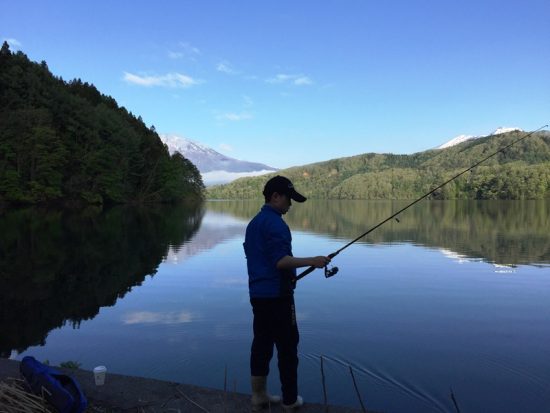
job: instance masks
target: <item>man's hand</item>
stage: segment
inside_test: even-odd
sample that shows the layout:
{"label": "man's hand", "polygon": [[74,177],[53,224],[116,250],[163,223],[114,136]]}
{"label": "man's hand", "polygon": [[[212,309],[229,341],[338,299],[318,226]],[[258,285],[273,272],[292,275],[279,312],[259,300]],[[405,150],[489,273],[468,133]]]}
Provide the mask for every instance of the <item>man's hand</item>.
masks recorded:
{"label": "man's hand", "polygon": [[311,257],[311,262],[310,266],[313,266],[317,268],[322,268],[329,264],[331,260],[328,256],[318,256],[314,257]]}

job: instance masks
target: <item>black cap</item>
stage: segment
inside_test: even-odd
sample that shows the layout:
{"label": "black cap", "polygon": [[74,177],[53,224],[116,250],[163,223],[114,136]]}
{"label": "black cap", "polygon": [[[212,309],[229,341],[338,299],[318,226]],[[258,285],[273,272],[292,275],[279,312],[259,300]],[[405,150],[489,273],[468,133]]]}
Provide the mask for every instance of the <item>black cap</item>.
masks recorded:
{"label": "black cap", "polygon": [[288,178],[278,175],[268,180],[266,184],[263,191],[263,195],[268,198],[274,193],[284,194],[289,196],[293,200],[299,202],[304,202],[307,198],[302,195],[295,190],[293,184]]}

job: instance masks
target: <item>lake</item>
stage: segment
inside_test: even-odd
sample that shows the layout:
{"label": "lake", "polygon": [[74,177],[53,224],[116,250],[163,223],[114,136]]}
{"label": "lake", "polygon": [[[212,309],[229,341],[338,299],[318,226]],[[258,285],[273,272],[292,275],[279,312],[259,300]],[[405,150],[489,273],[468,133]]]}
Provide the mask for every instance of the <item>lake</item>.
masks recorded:
{"label": "lake", "polygon": [[[324,402],[320,368],[322,355],[329,403],[359,406],[349,370],[351,366],[366,408],[388,412],[455,412],[450,388],[462,412],[538,412],[550,410],[550,201],[422,201],[342,252],[333,262],[341,271],[327,280],[319,269],[298,282],[295,295],[300,336],[299,388],[306,401]],[[110,372],[144,376],[223,389],[225,368],[229,389],[249,393],[249,354],[252,316],[248,296],[246,266],[242,244],[247,223],[261,207],[261,201],[209,201],[200,206],[117,207],[104,211],[93,207],[79,212],[34,208],[10,210],[0,216],[0,355],[16,359],[31,355],[54,364],[74,360],[86,369],[105,364]],[[310,200],[304,204],[294,204],[285,218],[293,233],[293,251],[296,256],[325,255],[335,251],[408,203],[399,201],[332,201]],[[276,359],[272,361],[269,388],[275,392],[279,389]]]}

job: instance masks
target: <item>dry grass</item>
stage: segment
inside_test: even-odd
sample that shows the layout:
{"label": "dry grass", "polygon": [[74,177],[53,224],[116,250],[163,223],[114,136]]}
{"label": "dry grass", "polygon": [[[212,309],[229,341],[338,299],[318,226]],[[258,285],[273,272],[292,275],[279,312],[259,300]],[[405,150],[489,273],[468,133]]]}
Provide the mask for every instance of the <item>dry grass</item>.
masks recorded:
{"label": "dry grass", "polygon": [[0,412],[19,413],[54,413],[44,398],[30,393],[26,390],[25,381],[13,378],[9,378],[4,381],[0,381]]}

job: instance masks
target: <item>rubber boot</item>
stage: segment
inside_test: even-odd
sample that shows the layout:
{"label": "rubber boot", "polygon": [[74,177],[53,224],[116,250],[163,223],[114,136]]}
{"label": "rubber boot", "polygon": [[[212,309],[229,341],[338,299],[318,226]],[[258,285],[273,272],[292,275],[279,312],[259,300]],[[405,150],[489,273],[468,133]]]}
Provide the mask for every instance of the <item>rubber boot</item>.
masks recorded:
{"label": "rubber boot", "polygon": [[268,394],[266,389],[267,381],[267,376],[251,376],[252,396],[251,400],[252,404],[252,411],[258,411],[266,407],[270,404],[275,404],[280,403],[282,397],[278,396],[273,396]]}
{"label": "rubber boot", "polygon": [[287,412],[292,412],[300,408],[304,404],[303,399],[302,397],[298,395],[296,400],[293,404],[287,405],[283,403],[282,406],[284,411]]}

